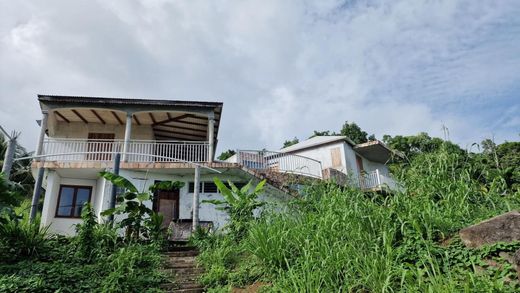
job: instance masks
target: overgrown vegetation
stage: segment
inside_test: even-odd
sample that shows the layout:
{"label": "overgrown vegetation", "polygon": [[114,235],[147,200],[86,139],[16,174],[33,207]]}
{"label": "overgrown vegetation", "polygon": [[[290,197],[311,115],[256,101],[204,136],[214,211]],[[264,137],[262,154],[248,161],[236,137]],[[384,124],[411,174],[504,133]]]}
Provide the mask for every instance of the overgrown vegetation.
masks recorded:
{"label": "overgrown vegetation", "polygon": [[[140,230],[144,238],[134,237],[136,229],[125,238],[120,237],[118,231],[119,225],[99,224],[91,205],[86,203],[82,210],[82,223],[76,226],[78,236],[66,237],[48,234],[48,227],[41,227],[38,221],[32,223],[28,221],[29,202],[24,202],[18,208],[19,201],[7,200],[17,193],[0,177],[0,185],[4,188],[0,192],[2,208],[0,215],[0,292],[150,292],[159,291],[159,285],[164,282],[166,277],[160,270],[162,264],[161,251],[163,238],[157,236],[155,223],[159,221],[156,216],[137,220],[145,226]],[[148,240],[144,241],[145,236]]]}
{"label": "overgrown vegetation", "polygon": [[[234,241],[231,236],[217,234],[208,236],[198,242],[202,252],[198,260],[207,270],[201,281],[213,290],[227,292],[231,286],[239,287],[261,281],[266,291],[283,292],[518,292],[520,289],[514,269],[497,254],[502,251],[514,251],[520,247],[517,243],[488,246],[480,249],[466,249],[456,235],[460,229],[492,216],[520,207],[520,192],[511,189],[502,176],[483,181],[474,175],[482,172],[479,165],[467,155],[451,151],[448,145],[442,144],[436,151],[419,153],[399,169],[396,175],[405,188],[394,194],[386,195],[367,193],[329,183],[316,184],[307,187],[300,198],[290,202],[287,213],[265,212],[260,217],[249,223],[247,232],[240,242]],[[497,265],[490,265],[492,259]]]}

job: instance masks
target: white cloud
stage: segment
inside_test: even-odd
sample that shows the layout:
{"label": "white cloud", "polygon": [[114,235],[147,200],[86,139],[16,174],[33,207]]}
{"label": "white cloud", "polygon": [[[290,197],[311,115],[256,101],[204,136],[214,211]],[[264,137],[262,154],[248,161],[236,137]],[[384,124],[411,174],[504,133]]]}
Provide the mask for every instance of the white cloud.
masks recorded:
{"label": "white cloud", "polygon": [[440,137],[442,124],[449,126],[451,138],[465,145],[492,133],[502,140],[518,140],[518,115],[509,109],[519,109],[520,54],[520,3],[516,1],[471,1],[459,0],[425,1],[404,0],[356,1],[176,1],[46,1],[4,1],[0,5],[6,16],[0,20],[0,124],[24,132],[22,142],[30,148],[35,144],[38,130],[34,122],[39,116],[36,93],[84,95],[143,97],[170,99],[219,100],[225,102],[219,148],[278,148],[285,139],[297,136],[304,139],[314,130],[338,130],[345,120],[358,122],[369,134],[412,134],[425,130]]}

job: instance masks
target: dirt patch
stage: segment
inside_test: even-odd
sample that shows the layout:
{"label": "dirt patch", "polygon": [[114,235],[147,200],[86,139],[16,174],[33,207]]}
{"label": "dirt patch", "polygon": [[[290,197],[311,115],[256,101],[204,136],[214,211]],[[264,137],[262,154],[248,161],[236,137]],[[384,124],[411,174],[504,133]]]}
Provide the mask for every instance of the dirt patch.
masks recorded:
{"label": "dirt patch", "polygon": [[244,288],[232,288],[231,292],[234,293],[255,293],[259,292],[261,288],[265,287],[270,285],[270,283],[262,282],[256,282],[252,284],[247,286]]}

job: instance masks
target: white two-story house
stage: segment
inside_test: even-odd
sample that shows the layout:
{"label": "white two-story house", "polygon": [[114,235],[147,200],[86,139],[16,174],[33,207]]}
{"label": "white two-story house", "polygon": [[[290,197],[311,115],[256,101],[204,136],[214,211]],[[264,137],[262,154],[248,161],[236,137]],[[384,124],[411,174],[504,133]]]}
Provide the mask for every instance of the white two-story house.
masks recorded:
{"label": "white two-story house", "polygon": [[[205,199],[220,198],[219,193],[212,179],[216,177],[225,182],[230,181],[239,186],[251,180],[258,182],[262,179],[267,179],[266,192],[262,198],[267,201],[278,201],[284,198],[288,190],[281,180],[275,180],[273,174],[293,174],[299,177],[322,179],[330,167],[345,171],[351,167],[352,158],[344,160],[343,156],[349,156],[343,147],[341,163],[314,154],[309,147],[300,148],[296,145],[281,152],[238,150],[235,157],[225,162],[214,160],[223,105],[219,102],[157,100],[41,95],[37,95],[43,117],[39,121],[41,129],[32,167],[36,179],[31,216],[35,216],[42,189],[44,198],[40,224],[50,227],[51,232],[71,235],[80,221],[81,208],[86,201],[91,203],[101,222],[101,213],[115,204],[112,185],[98,174],[103,170],[116,171],[116,157],[120,157],[119,174],[130,180],[137,188],[144,190],[157,181],[180,181],[186,184],[178,190],[158,192],[148,204],[150,208],[164,215],[164,225],[187,223],[188,231],[191,224],[204,223],[221,228],[227,221],[226,215],[209,204],[199,203]],[[379,151],[371,154],[371,147],[353,146],[357,153],[367,160],[364,165],[367,169],[386,158],[377,158]],[[378,170],[386,170],[383,165],[375,165]]]}

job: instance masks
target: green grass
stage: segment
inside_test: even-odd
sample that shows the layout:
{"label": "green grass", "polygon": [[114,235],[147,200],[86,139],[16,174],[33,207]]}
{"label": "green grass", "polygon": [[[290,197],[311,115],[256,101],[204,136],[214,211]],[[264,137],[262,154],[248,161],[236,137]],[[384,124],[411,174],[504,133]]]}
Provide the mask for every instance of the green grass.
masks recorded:
{"label": "green grass", "polygon": [[[442,150],[436,153],[420,155],[406,167],[400,169],[398,176],[404,188],[396,194],[385,196],[373,193],[367,194],[355,189],[342,188],[330,183],[316,184],[307,188],[302,198],[290,202],[288,212],[280,213],[266,213],[252,224],[246,237],[239,242],[233,241],[226,236],[211,236],[201,247],[203,251],[199,258],[200,263],[206,267],[207,273],[202,279],[207,286],[218,289],[240,286],[260,281],[271,284],[264,290],[276,292],[517,292],[519,288],[512,268],[490,251],[516,249],[519,245],[485,247],[479,250],[466,249],[457,238],[458,230],[492,216],[520,207],[520,193],[512,194],[506,190],[504,182],[496,180],[487,185],[483,185],[472,178],[476,171],[471,164],[458,155]],[[484,258],[494,258],[503,265],[503,269],[497,270],[485,265]],[[440,245],[451,239],[450,245]],[[503,279],[508,277],[514,281],[508,282]],[[486,268],[480,273],[478,267]]]}

